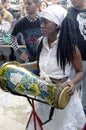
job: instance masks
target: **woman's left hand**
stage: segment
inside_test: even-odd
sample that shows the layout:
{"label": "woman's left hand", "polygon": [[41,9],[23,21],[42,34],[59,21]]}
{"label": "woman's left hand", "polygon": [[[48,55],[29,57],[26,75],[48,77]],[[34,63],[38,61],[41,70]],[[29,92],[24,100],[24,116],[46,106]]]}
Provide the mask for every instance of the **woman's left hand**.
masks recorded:
{"label": "woman's left hand", "polygon": [[64,84],[70,87],[68,91],[67,92],[68,95],[71,96],[73,95],[75,88],[74,86],[76,85],[70,80],[71,81],[66,81]]}

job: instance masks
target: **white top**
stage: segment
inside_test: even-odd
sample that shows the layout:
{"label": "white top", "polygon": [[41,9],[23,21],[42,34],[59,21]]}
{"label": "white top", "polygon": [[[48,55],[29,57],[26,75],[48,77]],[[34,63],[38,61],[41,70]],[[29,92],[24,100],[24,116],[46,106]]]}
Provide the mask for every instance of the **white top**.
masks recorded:
{"label": "white top", "polygon": [[39,64],[40,68],[40,76],[44,78],[47,78],[49,81],[49,77],[57,79],[60,79],[64,77],[68,77],[70,75],[71,69],[71,65],[67,64],[66,63],[65,70],[65,74],[63,74],[63,71],[60,66],[57,65],[56,53],[57,49],[58,40],[54,41],[52,44],[51,48],[49,48],[48,44],[47,39],[48,38],[44,37],[43,42],[43,46],[42,50],[40,54]]}
{"label": "white top", "polygon": [[[84,125],[86,121],[86,120],[83,109],[80,98],[79,97],[76,91],[74,91],[76,92],[72,95],[68,104],[65,108],[61,110],[60,109],[56,109],[55,108],[54,113],[52,117],[52,120],[48,122],[44,125],[42,125],[43,129],[44,130],[81,130]],[[43,44],[44,45],[43,47],[40,58],[40,64],[41,74],[45,74],[46,76],[58,78],[65,77],[65,75],[63,75],[63,72],[59,66],[57,66],[56,58],[55,54],[56,55],[57,42],[52,43],[52,47],[50,50],[47,43],[47,39],[45,38],[44,37]],[[36,101],[35,104],[35,109],[39,118],[40,118],[43,123],[47,120],[49,119],[49,115],[51,108],[51,106]],[[28,126],[27,130],[34,130],[34,121],[33,116]],[[71,66],[70,65],[66,65],[66,70],[65,68],[66,76],[70,74],[71,68]],[[37,130],[40,130],[40,128],[37,122],[36,126]]]}

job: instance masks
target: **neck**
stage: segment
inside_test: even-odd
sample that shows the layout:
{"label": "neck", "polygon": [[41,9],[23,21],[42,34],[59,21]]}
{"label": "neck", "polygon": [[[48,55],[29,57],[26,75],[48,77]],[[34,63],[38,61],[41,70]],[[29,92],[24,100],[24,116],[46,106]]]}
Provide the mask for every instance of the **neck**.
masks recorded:
{"label": "neck", "polygon": [[53,36],[48,37],[48,45],[51,46],[51,45],[57,38],[57,33]]}
{"label": "neck", "polygon": [[29,17],[32,19],[34,19],[37,15],[37,13],[33,14],[30,15],[29,13]]}

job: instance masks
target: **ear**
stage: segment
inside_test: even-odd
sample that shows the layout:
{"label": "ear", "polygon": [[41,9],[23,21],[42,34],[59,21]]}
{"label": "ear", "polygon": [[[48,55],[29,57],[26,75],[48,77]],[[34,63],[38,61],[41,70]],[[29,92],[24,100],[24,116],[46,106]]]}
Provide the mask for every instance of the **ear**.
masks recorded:
{"label": "ear", "polygon": [[57,29],[58,27],[57,23],[56,25],[55,23],[56,27]]}
{"label": "ear", "polygon": [[56,27],[57,31],[59,31],[59,26],[57,24]]}

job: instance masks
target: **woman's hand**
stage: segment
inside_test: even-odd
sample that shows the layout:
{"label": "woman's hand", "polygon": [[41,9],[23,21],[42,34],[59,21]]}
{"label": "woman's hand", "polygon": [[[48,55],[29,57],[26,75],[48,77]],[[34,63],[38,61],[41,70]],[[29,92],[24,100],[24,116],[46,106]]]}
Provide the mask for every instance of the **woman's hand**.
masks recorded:
{"label": "woman's hand", "polygon": [[68,81],[67,81],[64,83],[65,85],[70,87],[68,91],[67,92],[68,96],[72,96],[74,92],[75,88],[74,86],[76,85],[72,82],[72,80]]}
{"label": "woman's hand", "polygon": [[27,54],[23,53],[21,53],[20,57],[23,61],[27,62],[25,61],[29,61],[28,56]]}

